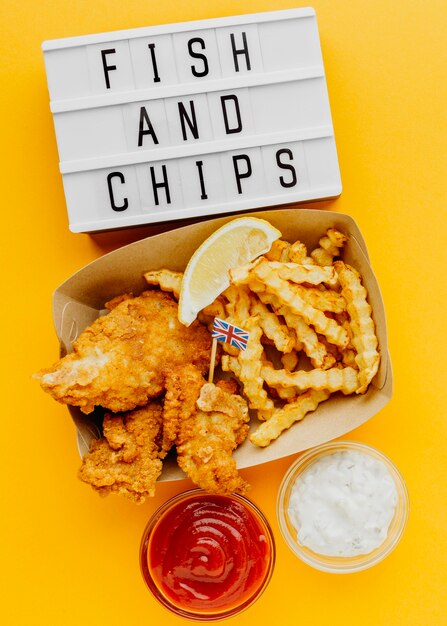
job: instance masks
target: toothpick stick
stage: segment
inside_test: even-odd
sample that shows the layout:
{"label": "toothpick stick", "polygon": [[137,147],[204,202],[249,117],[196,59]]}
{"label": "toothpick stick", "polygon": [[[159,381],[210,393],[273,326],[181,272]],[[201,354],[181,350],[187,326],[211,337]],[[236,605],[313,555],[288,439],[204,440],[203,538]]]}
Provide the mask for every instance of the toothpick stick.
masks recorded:
{"label": "toothpick stick", "polygon": [[210,383],[214,382],[213,381],[215,362],[216,353],[217,347],[217,340],[213,338],[211,353],[211,359],[209,372],[208,381]]}

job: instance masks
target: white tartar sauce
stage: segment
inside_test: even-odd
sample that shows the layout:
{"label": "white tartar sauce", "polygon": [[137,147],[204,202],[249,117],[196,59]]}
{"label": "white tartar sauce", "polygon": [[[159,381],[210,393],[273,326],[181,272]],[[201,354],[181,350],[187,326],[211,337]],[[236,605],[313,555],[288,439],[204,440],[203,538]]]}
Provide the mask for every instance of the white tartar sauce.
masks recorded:
{"label": "white tartar sauce", "polygon": [[293,486],[289,503],[289,517],[297,532],[298,542],[319,554],[329,556],[355,556],[369,553],[381,545],[387,536],[389,526],[393,518],[397,502],[397,491],[394,481],[385,464],[361,452],[345,450],[322,457],[309,466],[297,480]]}

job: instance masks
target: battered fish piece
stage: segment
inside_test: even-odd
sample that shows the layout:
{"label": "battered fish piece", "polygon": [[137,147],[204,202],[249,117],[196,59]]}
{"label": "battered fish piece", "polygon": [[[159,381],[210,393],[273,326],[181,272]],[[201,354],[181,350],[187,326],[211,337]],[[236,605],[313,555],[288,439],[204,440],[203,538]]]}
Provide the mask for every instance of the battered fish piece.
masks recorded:
{"label": "battered fish piece", "polygon": [[152,402],[143,408],[119,415],[105,414],[103,426],[104,437],[92,442],[90,451],[84,456],[78,476],[81,480],[89,484],[102,496],[106,496],[113,492],[122,495],[139,504],[143,503],[147,497],[154,496],[156,481],[162,470],[162,462],[160,458],[162,422],[162,406]]}
{"label": "battered fish piece", "polygon": [[177,317],[178,305],[168,293],[152,290],[141,293],[140,297],[119,296],[109,303],[110,313],[95,320],[92,325],[83,331],[73,346],[73,352],[61,359],[50,368],[41,370],[36,376],[40,381],[42,388],[62,403],[79,407],[85,413],[91,413],[96,406],[101,406],[113,412],[128,411],[147,404],[148,400],[161,394],[164,389],[166,374],[175,368],[192,362],[203,373],[209,368],[212,339],[209,330],[196,321],[189,327],[182,326]]}
{"label": "battered fish piece", "polygon": [[164,403],[164,431],[163,446],[165,451],[175,442],[177,449],[177,461],[182,470],[200,487],[208,492],[217,494],[246,493],[249,486],[239,475],[231,452],[247,438],[249,416],[246,402],[241,396],[232,394],[225,382],[222,387],[206,382],[197,368],[191,365],[175,369],[167,378],[166,384],[167,390]]}

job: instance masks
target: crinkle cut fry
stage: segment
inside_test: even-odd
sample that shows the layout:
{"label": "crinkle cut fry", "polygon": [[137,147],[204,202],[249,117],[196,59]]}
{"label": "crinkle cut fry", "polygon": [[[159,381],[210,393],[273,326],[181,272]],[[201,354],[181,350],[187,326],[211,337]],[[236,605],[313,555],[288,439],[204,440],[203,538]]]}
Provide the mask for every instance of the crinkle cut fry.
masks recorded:
{"label": "crinkle cut fry", "polygon": [[324,335],[330,343],[343,347],[347,346],[349,339],[347,332],[332,319],[327,317],[320,311],[316,309],[307,303],[294,291],[292,287],[287,280],[282,279],[269,268],[268,264],[264,263],[256,266],[252,271],[254,275],[266,285],[267,291],[277,296],[282,304],[288,306],[292,312],[302,316],[306,323],[313,326],[317,332]]}
{"label": "crinkle cut fry", "polygon": [[293,387],[300,391],[308,389],[313,389],[317,390],[326,389],[332,392],[339,391],[346,395],[353,393],[358,387],[358,372],[351,367],[341,368],[335,367],[327,370],[317,369],[306,371],[301,370],[291,373],[284,369],[276,370],[271,363],[264,362],[261,369],[261,375],[268,385],[274,388],[281,387]]}
{"label": "crinkle cut fry", "polygon": [[313,287],[294,284],[293,288],[306,302],[315,308],[324,311],[340,313],[346,310],[346,301],[342,295],[331,289],[326,289],[322,290],[317,287]]}
{"label": "crinkle cut fry", "polygon": [[[252,303],[250,290],[245,286],[238,287],[234,285],[230,285],[222,294],[226,299],[227,301],[225,305],[225,314],[221,316],[221,318],[244,329],[245,331],[245,322],[250,316],[251,303]],[[222,348],[226,353],[234,356],[238,356],[239,350],[227,343],[223,343]]]}
{"label": "crinkle cut fry", "polygon": [[289,260],[289,251],[291,244],[288,242],[281,239],[278,239],[273,242],[271,247],[269,251],[265,253],[264,257],[271,261],[276,261],[285,262]]}
{"label": "crinkle cut fry", "polygon": [[239,351],[238,357],[222,357],[222,369],[225,371],[232,371],[239,379],[242,383],[244,388],[244,393],[248,399],[250,408],[262,411],[260,417],[266,417],[274,407],[273,401],[268,396],[266,391],[263,387],[264,381],[261,375],[263,348],[261,342],[262,331],[259,325],[259,321],[257,317],[251,317],[244,323],[244,328],[249,334],[249,338],[246,349]]}
{"label": "crinkle cut fry", "polygon": [[297,349],[293,349],[291,352],[281,355],[281,361],[283,366],[286,370],[291,371],[295,370],[297,366],[299,361],[299,357]]}
{"label": "crinkle cut fry", "polygon": [[354,367],[352,368],[357,369],[358,369],[358,365],[355,359],[357,355],[355,351],[355,350],[349,348],[345,350],[344,349],[342,356],[342,362],[344,366]]}
{"label": "crinkle cut fry", "polygon": [[357,353],[355,360],[359,368],[359,386],[356,393],[365,393],[369,384],[377,372],[380,361],[380,356],[377,350],[378,342],[375,332],[375,326],[371,316],[371,308],[367,300],[367,291],[361,283],[360,275],[355,269],[341,261],[336,261],[334,265],[338,273],[343,295],[347,302],[347,310],[350,316],[350,324],[352,332],[352,337],[351,341]]}
{"label": "crinkle cut fry", "polygon": [[284,263],[287,262],[291,262],[301,264],[314,264],[313,258],[307,256],[307,249],[304,243],[297,241],[292,244],[279,238],[278,240],[274,241],[269,251],[263,256],[270,261],[276,261]]}
{"label": "crinkle cut fry", "polygon": [[352,342],[352,338],[353,334],[349,319],[349,315],[347,310],[340,313],[335,313],[335,318],[338,323],[345,328],[348,334],[349,338],[349,343],[347,347],[342,352],[342,357],[341,361],[344,366],[349,366],[354,368],[358,370],[359,368],[355,358],[357,354],[353,346]]}
{"label": "crinkle cut fry", "polygon": [[225,301],[221,293],[212,303],[211,303],[202,309],[201,313],[207,316],[213,317],[218,317],[225,320],[227,314],[226,312]]}
{"label": "crinkle cut fry", "polygon": [[214,326],[214,321],[215,317],[222,319],[227,319],[226,300],[221,293],[214,301],[202,309],[198,314],[198,320],[203,324],[207,326],[208,330],[212,333]]}
{"label": "crinkle cut fry", "polygon": [[[276,391],[276,393],[281,400],[286,400],[284,401],[290,402],[296,399],[296,398],[299,394],[297,393],[296,388],[290,387],[278,387],[275,389],[271,388],[271,393]],[[271,415],[269,418],[270,419]]]}
{"label": "crinkle cut fry", "polygon": [[245,322],[250,316],[250,311],[252,302],[250,290],[244,285],[237,287],[234,285],[230,285],[224,292],[224,296],[228,299],[228,303],[226,305],[227,315],[227,319],[233,323],[242,327]]}
{"label": "crinkle cut fry", "polygon": [[[232,372],[236,377],[240,379],[241,373],[241,366],[236,357],[227,355],[223,355],[221,365],[223,371]],[[283,388],[277,387],[276,390],[278,397],[287,400],[296,397],[297,393],[295,388],[289,387],[290,388],[284,387]],[[262,410],[258,411],[258,418],[261,420],[269,419],[271,416],[271,408],[264,413]],[[291,353],[283,356],[289,356],[293,353]]]}
{"label": "crinkle cut fry", "polygon": [[264,381],[261,375],[263,348],[261,342],[262,331],[259,325],[259,321],[257,317],[250,317],[245,323],[244,327],[249,333],[249,338],[246,349],[240,351],[237,358],[241,367],[240,372],[240,379],[244,387],[244,392],[248,399],[250,408],[258,409],[264,411],[273,410],[274,406],[263,387]]}
{"label": "crinkle cut fry", "polygon": [[287,324],[295,329],[298,341],[301,343],[305,352],[309,358],[313,366],[317,368],[328,369],[334,365],[336,361],[335,357],[328,351],[326,347],[319,339],[317,333],[299,316],[287,310],[287,307],[284,307],[285,311],[282,307],[278,310],[283,311]]}
{"label": "crinkle cut fry", "polygon": [[[222,370],[227,372],[231,372],[242,382],[241,373],[241,366],[237,358],[237,357],[229,355],[222,355],[221,366]],[[269,419],[272,414],[274,405],[272,401],[271,406],[269,401],[266,409],[258,409],[257,414],[258,419],[263,420]]]}
{"label": "crinkle cut fry", "polygon": [[304,243],[298,240],[292,244],[288,250],[288,260],[294,263],[303,264],[309,265],[314,263],[313,259],[307,255],[307,249]]}
{"label": "crinkle cut fry", "polygon": [[278,297],[273,294],[267,293],[262,293],[258,296],[265,302],[271,304],[278,314],[283,316],[288,326],[295,330],[297,339],[304,351],[310,359],[313,366],[317,368],[329,369],[335,362],[335,358],[329,353],[324,345],[319,340],[317,334],[304,320],[300,315],[295,314],[286,306],[282,306]]}
{"label": "crinkle cut fry", "polygon": [[149,285],[158,285],[162,291],[172,292],[177,299],[179,298],[183,276],[184,273],[172,271],[168,269],[162,269],[160,270],[156,270],[145,272],[144,277],[146,281]]}
{"label": "crinkle cut fry", "polygon": [[278,350],[283,353],[290,353],[294,347],[296,342],[296,338],[286,325],[280,322],[278,316],[270,311],[267,306],[256,297],[252,297],[251,314],[255,316],[259,316],[259,323],[266,337],[272,340]]}
{"label": "crinkle cut fry", "polygon": [[294,401],[280,409],[275,410],[270,419],[260,425],[250,436],[250,441],[257,446],[264,447],[270,444],[273,440],[277,439],[283,431],[289,428],[296,422],[300,421],[310,412],[316,410],[319,404],[329,398],[330,392],[326,390],[318,390],[310,389],[302,394]]}
{"label": "crinkle cut fry", "polygon": [[328,266],[332,265],[334,257],[341,255],[339,249],[343,247],[347,240],[346,236],[335,228],[331,228],[327,230],[327,234],[319,240],[320,247],[311,252],[311,257],[319,266]]}
{"label": "crinkle cut fry", "polygon": [[[233,286],[238,286],[250,284],[250,286],[255,278],[253,270],[260,265],[267,263],[265,257],[259,257],[252,262],[230,269],[230,279],[232,284],[229,289]],[[258,291],[256,288],[256,292]]]}
{"label": "crinkle cut fry", "polygon": [[330,266],[326,267],[322,267],[314,264],[309,265],[299,264],[289,262],[285,263],[272,261],[267,261],[263,258],[259,264],[253,264],[251,270],[254,271],[261,266],[267,266],[269,270],[278,274],[280,278],[291,281],[298,284],[305,283],[314,285],[318,285],[325,283],[331,286],[336,286],[338,283],[338,278],[334,268]]}
{"label": "crinkle cut fry", "polygon": [[241,368],[240,364],[236,356],[228,355],[223,355],[221,361],[221,366],[223,371],[232,372],[238,378],[240,378]]}

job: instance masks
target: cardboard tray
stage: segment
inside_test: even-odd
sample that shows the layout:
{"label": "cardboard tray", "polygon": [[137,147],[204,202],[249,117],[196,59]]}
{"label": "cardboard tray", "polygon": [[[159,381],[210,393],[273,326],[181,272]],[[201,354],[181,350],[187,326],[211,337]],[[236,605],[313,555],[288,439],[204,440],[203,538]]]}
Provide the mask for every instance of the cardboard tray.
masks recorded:
{"label": "cardboard tray", "polygon": [[[234,455],[239,468],[249,467],[297,453],[345,434],[368,420],[387,404],[392,395],[392,370],[387,345],[387,333],[384,306],[378,284],[371,268],[365,242],[355,221],[348,215],[318,210],[286,209],[259,212],[250,214],[267,220],[281,231],[283,238],[292,242],[300,238],[310,250],[318,245],[318,240],[329,227],[336,227],[349,236],[342,258],[360,271],[372,307],[381,356],[380,368],[365,395],[346,396],[335,394],[301,422],[295,425],[267,447],[262,449],[255,446],[247,439],[237,450]],[[73,341],[95,318],[104,313],[103,304],[118,294],[132,292],[135,296],[147,288],[143,275],[144,271],[166,267],[178,271],[183,270],[192,254],[203,241],[218,228],[235,217],[224,217],[187,226],[138,241],[103,256],[80,270],[58,287],[53,296],[53,319],[63,355],[71,351]],[[94,414],[87,416],[75,407],[68,407],[77,428],[78,446],[81,456],[88,450],[92,439],[100,436],[101,417]],[[177,480],[185,477],[173,458],[167,458],[160,480]],[[253,418],[253,429],[260,422]]]}

